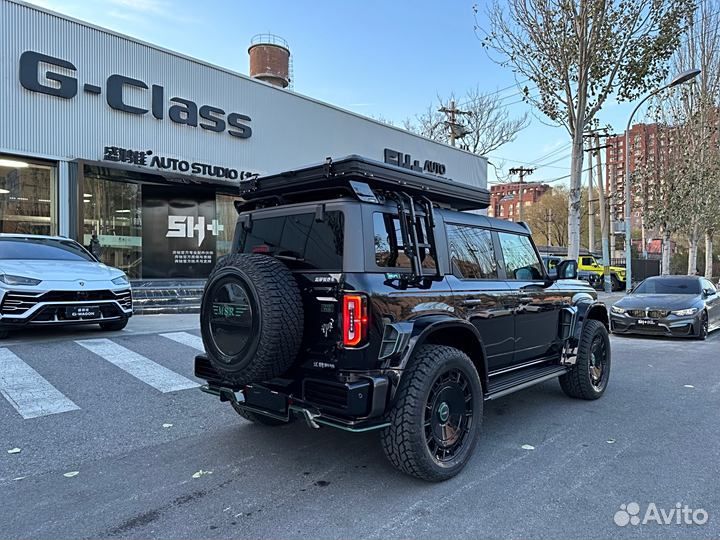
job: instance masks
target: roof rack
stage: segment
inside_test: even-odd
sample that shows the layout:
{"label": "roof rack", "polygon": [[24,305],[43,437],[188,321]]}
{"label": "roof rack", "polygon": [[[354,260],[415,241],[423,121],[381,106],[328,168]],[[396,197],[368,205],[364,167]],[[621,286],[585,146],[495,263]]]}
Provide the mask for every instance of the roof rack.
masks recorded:
{"label": "roof rack", "polygon": [[486,189],[357,156],[353,155],[334,161],[328,157],[325,163],[240,182],[240,193],[242,200],[236,202],[237,211],[245,211],[260,207],[301,202],[313,201],[344,196],[349,196],[365,202],[379,202],[384,199],[395,199],[397,192],[428,199],[434,204],[446,206],[458,210],[474,210],[488,208],[491,194]]}

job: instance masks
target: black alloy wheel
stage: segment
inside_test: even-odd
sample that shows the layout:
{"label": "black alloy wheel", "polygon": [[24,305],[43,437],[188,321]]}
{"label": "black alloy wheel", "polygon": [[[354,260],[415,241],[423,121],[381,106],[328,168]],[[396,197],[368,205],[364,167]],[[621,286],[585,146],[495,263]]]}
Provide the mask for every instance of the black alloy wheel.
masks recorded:
{"label": "black alloy wheel", "polygon": [[582,331],[579,339],[575,364],[570,367],[566,373],[559,377],[559,382],[562,389],[568,396],[581,399],[592,400],[600,398],[606,390],[609,380],[611,364],[611,352],[608,332],[603,323],[597,320],[586,320],[583,325]]}
{"label": "black alloy wheel", "polygon": [[703,311],[700,317],[698,332],[696,336],[698,340],[706,340],[708,336],[709,332],[709,322],[707,312]]}
{"label": "black alloy wheel", "polygon": [[450,369],[437,377],[431,389],[425,408],[425,435],[428,449],[437,461],[445,462],[453,458],[465,443],[473,421],[473,397],[470,383],[465,375],[459,369]]}

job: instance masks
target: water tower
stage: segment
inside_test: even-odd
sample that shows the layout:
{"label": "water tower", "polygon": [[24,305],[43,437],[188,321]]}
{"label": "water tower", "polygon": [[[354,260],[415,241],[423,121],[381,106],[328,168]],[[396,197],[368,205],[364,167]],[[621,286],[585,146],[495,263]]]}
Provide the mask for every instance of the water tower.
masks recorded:
{"label": "water tower", "polygon": [[291,84],[291,56],[289,46],[286,40],[274,34],[257,34],[251,40],[251,44],[248,50],[250,61],[249,73],[251,77],[258,79],[278,87],[285,88]]}

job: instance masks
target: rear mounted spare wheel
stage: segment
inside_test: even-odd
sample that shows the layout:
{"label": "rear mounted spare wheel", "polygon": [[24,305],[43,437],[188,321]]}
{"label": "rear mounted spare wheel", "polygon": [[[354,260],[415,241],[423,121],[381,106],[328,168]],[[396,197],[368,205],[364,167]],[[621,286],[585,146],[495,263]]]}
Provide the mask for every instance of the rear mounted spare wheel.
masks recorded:
{"label": "rear mounted spare wheel", "polygon": [[266,255],[250,254],[233,254],[225,257],[219,261],[209,278],[204,291],[201,309],[201,330],[204,346],[211,364],[227,380],[237,385],[244,385],[277,377],[290,368],[297,356],[303,333],[303,310],[302,301],[297,283],[288,268],[278,260]]}

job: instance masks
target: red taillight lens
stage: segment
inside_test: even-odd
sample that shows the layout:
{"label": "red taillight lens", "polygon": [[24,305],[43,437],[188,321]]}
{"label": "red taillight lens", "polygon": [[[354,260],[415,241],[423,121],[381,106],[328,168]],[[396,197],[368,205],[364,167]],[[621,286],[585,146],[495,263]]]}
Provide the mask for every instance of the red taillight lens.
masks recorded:
{"label": "red taillight lens", "polygon": [[346,346],[357,346],[366,337],[368,324],[367,307],[365,296],[348,294],[343,297],[343,344]]}

